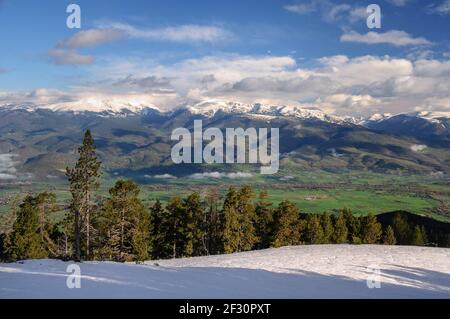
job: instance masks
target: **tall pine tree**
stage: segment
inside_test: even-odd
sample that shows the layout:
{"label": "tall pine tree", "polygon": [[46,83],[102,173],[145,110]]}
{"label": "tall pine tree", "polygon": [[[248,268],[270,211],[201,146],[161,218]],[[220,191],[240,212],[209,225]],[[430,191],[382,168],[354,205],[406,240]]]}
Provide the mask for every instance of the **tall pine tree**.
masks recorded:
{"label": "tall pine tree", "polygon": [[101,225],[104,241],[102,248],[103,254],[107,255],[110,259],[118,261],[130,261],[132,260],[141,261],[149,258],[149,215],[139,198],[140,189],[134,182],[130,181],[118,180],[114,187],[109,190],[110,197],[105,203],[103,207],[103,217]]}
{"label": "tall pine tree", "polygon": [[203,209],[200,196],[196,191],[187,197],[184,201],[186,225],[185,230],[186,243],[185,246],[185,256],[199,256],[206,255],[208,251],[206,234],[207,230],[207,218],[206,211]]}
{"label": "tall pine tree", "polygon": [[152,255],[153,259],[158,259],[163,257],[165,248],[163,229],[163,223],[165,215],[164,209],[159,199],[150,207],[150,220],[151,218],[150,238],[152,250]]}
{"label": "tall pine tree", "polygon": [[272,204],[268,199],[268,195],[266,191],[262,191],[259,195],[259,199],[257,203],[255,208],[256,220],[255,226],[256,234],[258,241],[257,248],[260,249],[269,248],[273,232],[272,228],[273,224],[273,215]]}
{"label": "tall pine tree", "polygon": [[66,172],[70,185],[70,190],[72,197],[70,208],[74,216],[74,257],[76,260],[80,261],[82,257],[81,236],[84,234],[85,243],[83,256],[88,260],[91,256],[91,249],[92,215],[94,211],[95,205],[93,201],[94,193],[99,187],[98,179],[100,176],[100,163],[97,159],[94,142],[90,130],[86,130],[82,145],[78,150],[79,158],[74,168],[67,168]]}
{"label": "tall pine tree", "polygon": [[17,213],[17,217],[14,223],[12,232],[8,240],[9,246],[6,247],[6,253],[10,260],[44,258],[48,257],[48,252],[45,248],[44,242],[40,232],[40,226],[38,202],[38,197],[26,196]]}
{"label": "tall pine tree", "polygon": [[332,243],[333,240],[334,228],[333,222],[331,217],[329,213],[326,212],[321,215],[321,224],[323,231],[323,243],[326,244]]}
{"label": "tall pine tree", "polygon": [[334,234],[333,239],[334,243],[338,244],[347,243],[348,237],[348,231],[347,226],[346,219],[343,213],[344,212],[340,212],[338,216],[335,218],[334,229]]}
{"label": "tall pine tree", "polygon": [[222,224],[222,235],[223,253],[231,253],[239,251],[241,235],[240,233],[241,229],[238,206],[239,202],[238,193],[234,187],[230,187],[226,195],[224,200],[222,217],[223,217]]}
{"label": "tall pine tree", "polygon": [[182,257],[185,255],[186,249],[186,219],[185,208],[180,197],[176,196],[170,198],[166,207],[166,211],[163,217],[161,228],[162,237],[164,245],[162,256],[162,258],[166,258],[171,257],[171,258]]}

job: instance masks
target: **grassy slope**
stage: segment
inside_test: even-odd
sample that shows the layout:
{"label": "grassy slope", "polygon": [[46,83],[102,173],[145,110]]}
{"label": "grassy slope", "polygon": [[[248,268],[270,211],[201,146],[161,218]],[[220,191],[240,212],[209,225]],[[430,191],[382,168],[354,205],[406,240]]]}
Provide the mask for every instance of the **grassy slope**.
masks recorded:
{"label": "grassy slope", "polygon": [[[146,184],[141,184],[141,197],[148,206],[158,198],[165,203],[171,195],[184,196],[195,190],[202,192],[208,187],[220,187],[223,194],[229,185],[240,186],[247,183],[252,185],[257,192],[262,189],[267,189],[270,199],[275,206],[284,199],[292,201],[304,212],[312,213],[331,212],[344,207],[350,208],[358,215],[370,213],[378,214],[391,211],[402,210],[444,221],[450,221],[450,216],[435,213],[435,209],[444,203],[450,206],[450,187],[446,178],[439,179],[420,176],[401,176],[369,173],[365,172],[352,172],[338,174],[321,171],[314,172],[304,171],[286,170],[276,176],[263,177],[256,173],[253,178],[241,180],[221,179],[187,179],[150,181]],[[30,186],[0,188],[0,199],[16,194],[46,190],[55,191],[60,205],[66,205],[70,197],[65,180],[50,182],[34,183]],[[108,196],[108,190],[119,177],[112,178],[105,174],[101,184],[100,196]],[[0,203],[0,232],[2,229],[8,206]],[[317,189],[305,189],[305,186],[318,185]],[[281,181],[284,176],[293,176],[287,181]],[[410,191],[406,187],[416,188]],[[54,218],[58,218],[62,214],[57,214]],[[158,181],[158,188],[154,183]]]}

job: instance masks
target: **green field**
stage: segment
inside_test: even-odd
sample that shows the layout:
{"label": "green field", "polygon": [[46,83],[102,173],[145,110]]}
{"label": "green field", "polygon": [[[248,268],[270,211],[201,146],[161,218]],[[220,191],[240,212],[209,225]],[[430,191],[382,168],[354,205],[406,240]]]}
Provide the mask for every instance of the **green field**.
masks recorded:
{"label": "green field", "polygon": [[[247,184],[252,185],[256,193],[263,189],[268,191],[270,201],[275,205],[286,199],[295,203],[302,212],[309,213],[335,212],[342,208],[350,208],[355,214],[360,215],[371,213],[378,214],[398,210],[402,210],[429,217],[442,221],[450,221],[450,185],[448,177],[444,176],[439,178],[415,175],[390,175],[361,172],[335,173],[320,171],[316,172],[284,170],[281,174],[264,177],[257,174],[247,179],[193,179],[183,178],[157,182],[153,180],[142,184],[141,179],[137,180],[141,187],[141,198],[148,207],[158,198],[164,203],[173,195],[184,196],[195,191],[203,193],[210,187],[219,188],[222,199],[229,185],[238,187]],[[0,226],[4,226],[11,198],[22,196],[27,193],[36,193],[40,191],[47,190],[55,192],[61,208],[66,206],[70,198],[67,181],[58,181],[51,184],[45,183],[35,183],[20,186],[14,185],[0,185]],[[104,174],[101,183],[101,187],[98,195],[104,197],[108,196],[108,190],[119,177],[113,178]],[[287,181],[282,178],[286,176],[292,176]],[[54,217],[59,219],[61,212]]]}

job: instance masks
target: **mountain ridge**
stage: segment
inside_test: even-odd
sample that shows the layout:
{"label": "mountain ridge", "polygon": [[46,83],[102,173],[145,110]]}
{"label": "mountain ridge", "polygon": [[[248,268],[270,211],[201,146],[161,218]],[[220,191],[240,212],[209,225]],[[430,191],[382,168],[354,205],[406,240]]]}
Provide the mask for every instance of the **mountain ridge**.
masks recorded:
{"label": "mountain ridge", "polygon": [[185,110],[195,115],[199,115],[207,117],[214,117],[217,113],[221,112],[229,114],[235,114],[266,117],[269,120],[274,117],[291,117],[303,119],[315,119],[332,123],[343,124],[347,123],[365,126],[369,127],[398,116],[424,119],[431,123],[442,124],[442,119],[450,119],[450,112],[414,111],[416,112],[394,114],[390,113],[375,113],[369,116],[365,117],[341,116],[329,114],[317,108],[310,108],[293,105],[281,105],[257,103],[246,103],[213,99],[202,101],[192,105],[189,104],[176,107],[170,110],[165,110],[154,105],[138,100],[104,99],[89,98],[80,101],[51,104],[48,105],[27,103],[19,104],[8,104],[0,105],[0,110],[23,110],[31,112],[41,109],[49,110],[55,112],[63,112],[77,114],[87,113],[102,116],[113,116],[120,117],[132,115],[140,115],[155,111],[165,115],[169,115],[181,110]]}

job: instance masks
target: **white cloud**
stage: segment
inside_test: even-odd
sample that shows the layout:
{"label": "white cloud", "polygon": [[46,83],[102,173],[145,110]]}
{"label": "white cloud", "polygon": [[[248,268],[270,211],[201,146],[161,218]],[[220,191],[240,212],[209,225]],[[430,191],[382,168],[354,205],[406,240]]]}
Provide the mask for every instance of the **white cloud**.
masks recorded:
{"label": "white cloud", "polygon": [[120,23],[107,23],[99,26],[99,28],[80,31],[74,35],[58,43],[55,48],[49,51],[49,55],[53,63],[60,65],[84,65],[94,63],[94,57],[90,55],[84,55],[75,50],[83,48],[90,48],[128,38],[188,43],[207,42],[211,43],[224,42],[232,39],[232,34],[228,31],[216,26],[190,25],[182,25],[163,28],[148,29],[138,28],[128,24]]}
{"label": "white cloud", "polygon": [[383,33],[371,31],[365,34],[361,34],[355,31],[351,31],[343,34],[340,38],[341,42],[352,42],[370,44],[388,44],[396,46],[400,46],[421,45],[431,44],[431,42],[426,39],[422,37],[415,38],[406,32],[397,30],[391,30]]}
{"label": "white cloud", "polygon": [[113,23],[105,23],[101,25],[102,30],[107,30],[118,35],[125,35],[131,38],[163,41],[192,43],[199,42],[210,42],[210,43],[229,40],[233,36],[230,32],[220,27],[204,25],[193,25],[195,24],[174,26],[162,28],[139,28],[129,24],[112,22]]}
{"label": "white cloud", "polygon": [[446,0],[438,4],[432,4],[428,6],[428,12],[431,13],[437,14],[444,15],[450,14],[450,0]]}
{"label": "white cloud", "polygon": [[388,2],[396,6],[401,7],[405,6],[408,2],[411,2],[411,0],[388,0]]}
{"label": "white cloud", "polygon": [[339,94],[333,94],[335,95],[326,96],[323,100],[319,98],[314,102],[319,108],[328,113],[336,113],[336,111],[343,113],[348,113],[344,110],[351,110],[355,115],[355,110],[358,110],[359,113],[368,113],[372,112],[373,108],[382,103],[380,99],[376,99],[369,95],[361,95]]}
{"label": "white cloud", "polygon": [[113,42],[118,40],[124,37],[124,33],[118,30],[110,29],[91,29],[87,30],[80,31],[71,37],[59,43],[58,46],[60,48],[66,48],[73,49],[93,47],[107,43]]}
{"label": "white cloud", "polygon": [[54,49],[49,52],[50,59],[51,58],[53,63],[60,65],[85,65],[90,64],[94,62],[94,57],[90,55],[84,55],[77,52],[73,50],[58,49]]}
{"label": "white cloud", "polygon": [[283,7],[288,11],[295,13],[302,14],[308,13],[314,11],[315,9],[312,3],[305,3],[301,4],[297,4],[287,5]]}
{"label": "white cloud", "polygon": [[303,15],[304,14],[314,13],[318,13],[324,21],[331,23],[340,22],[349,22],[353,23],[358,21],[367,17],[367,13],[365,8],[360,6],[354,6],[346,3],[336,4],[329,0],[312,0],[303,3],[293,4],[284,6],[284,9],[290,12]]}
{"label": "white cloud", "polygon": [[315,67],[299,67],[294,59],[288,56],[261,56],[219,55],[184,60],[174,64],[159,65],[157,61],[131,57],[104,59],[87,68],[91,82],[82,83],[66,92],[42,89],[30,92],[0,92],[0,104],[17,103],[35,103],[55,109],[81,108],[95,110],[107,104],[119,109],[125,105],[138,109],[153,105],[163,110],[210,100],[238,101],[245,103],[264,103],[276,105],[288,105],[312,108],[320,108],[327,112],[337,115],[350,115],[365,116],[377,113],[399,113],[420,110],[450,112],[450,61],[427,59],[412,60],[387,56],[363,56],[351,58],[343,55],[324,57],[311,64]]}

